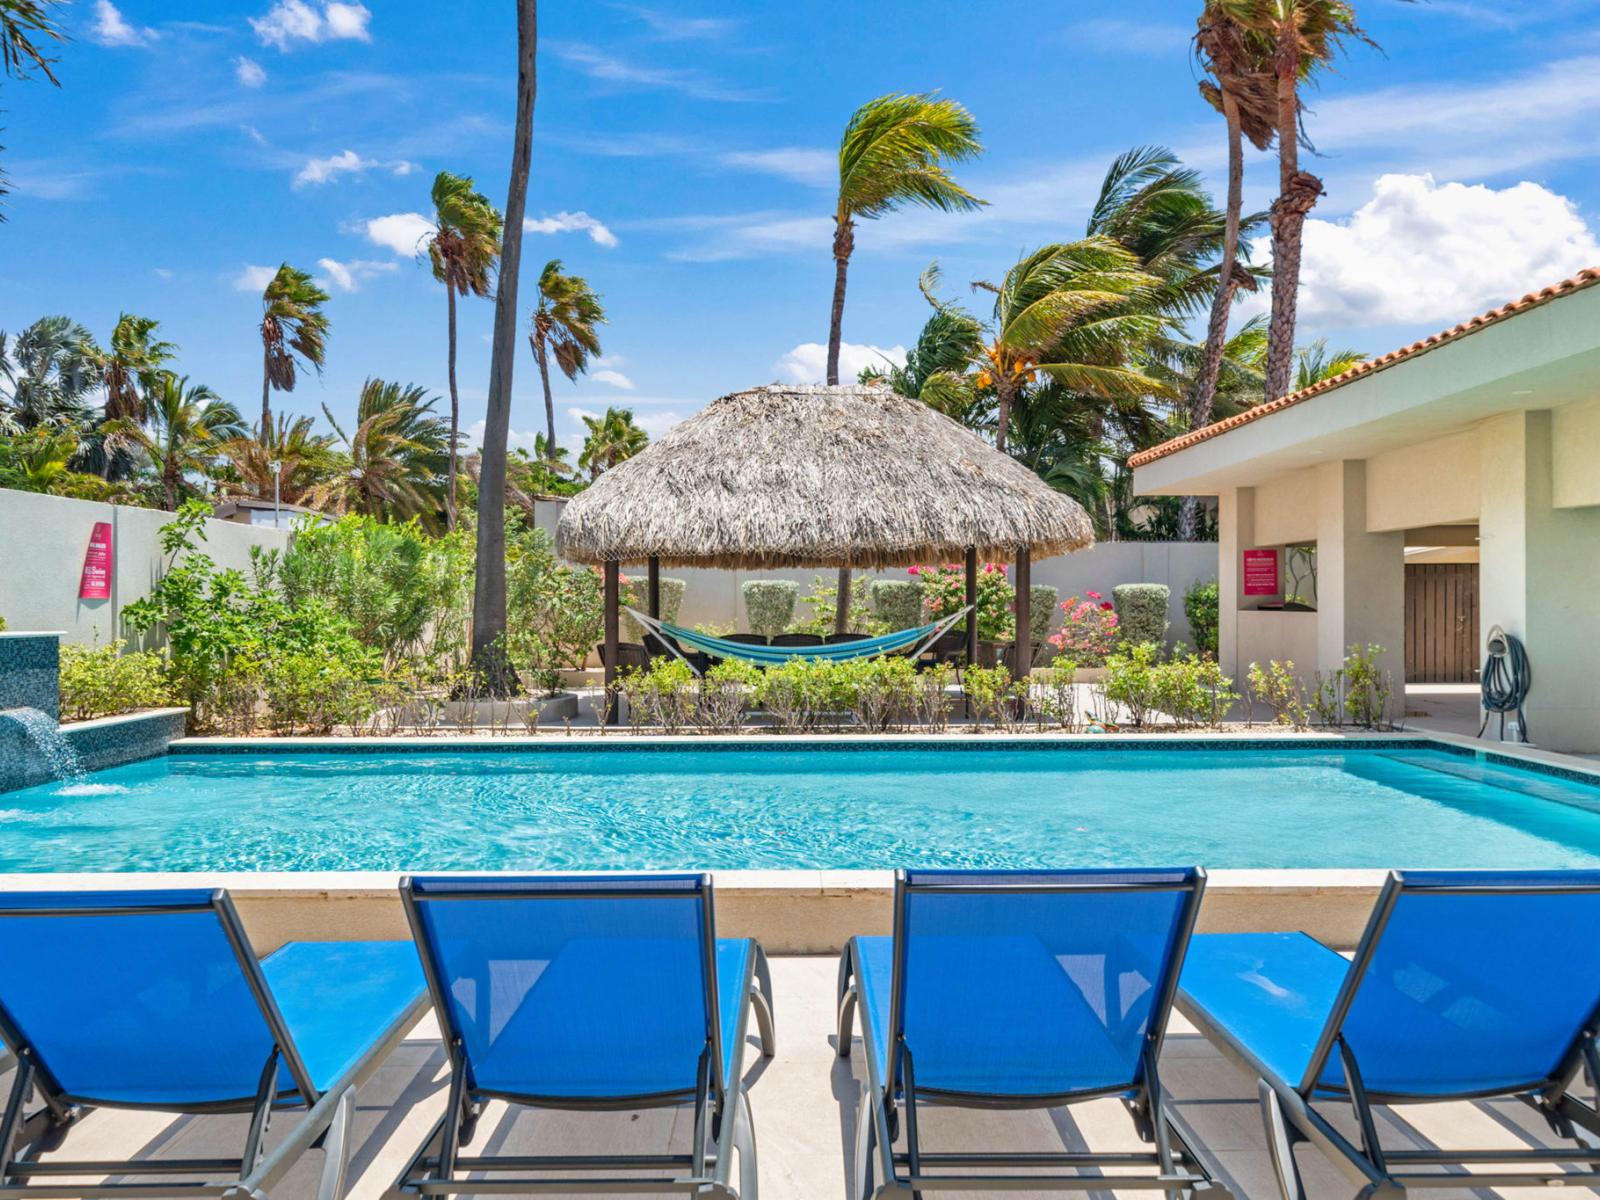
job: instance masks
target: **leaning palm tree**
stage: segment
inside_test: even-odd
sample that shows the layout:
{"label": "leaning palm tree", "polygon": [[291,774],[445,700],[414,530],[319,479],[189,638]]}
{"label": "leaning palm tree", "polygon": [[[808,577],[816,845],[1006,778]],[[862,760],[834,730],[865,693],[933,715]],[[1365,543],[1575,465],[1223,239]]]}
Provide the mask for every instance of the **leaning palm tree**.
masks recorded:
{"label": "leaning palm tree", "polygon": [[475,191],[473,179],[441,170],[431,186],[435,228],[427,243],[434,277],[446,286],[448,305],[448,380],[450,400],[450,445],[446,495],[447,528],[454,529],[456,522],[456,486],[459,433],[459,398],[456,369],[457,355],[457,295],[487,296],[499,253],[502,230],[502,217],[485,196]]}
{"label": "leaning palm tree", "polygon": [[632,410],[609,407],[601,417],[584,416],[583,420],[589,432],[578,460],[579,467],[588,471],[591,479],[642,451],[648,444],[648,435],[635,424]]}
{"label": "leaning palm tree", "polygon": [[324,403],[323,412],[340,440],[343,457],[331,479],[312,489],[313,503],[339,513],[355,512],[387,520],[406,520],[416,516],[432,527],[440,505],[444,472],[448,463],[448,424],[433,413],[434,402],[420,386],[370,379],[365,382],[358,403],[355,422],[348,433]]}
{"label": "leaning palm tree", "polygon": [[[52,10],[61,0],[0,0],[0,73],[9,78],[26,79],[30,70],[37,69],[54,85],[61,85],[51,68],[55,60],[47,56],[41,45],[46,39],[60,42],[65,38],[55,24]],[[0,170],[0,197],[7,193],[5,174]],[[6,219],[0,212],[0,222]]]}
{"label": "leaning palm tree", "polygon": [[[889,93],[869,101],[855,111],[846,126],[839,149],[839,183],[834,220],[833,250],[835,277],[830,317],[825,382],[830,385],[839,384],[839,362],[849,261],[854,251],[856,220],[877,218],[911,203],[947,212],[970,211],[985,203],[955,182],[947,166],[975,158],[982,150],[978,126],[966,108],[952,100],[939,98],[933,93],[909,94]],[[840,569],[837,587],[836,632],[846,632],[851,601],[851,576],[848,569]]]}
{"label": "leaning palm tree", "polygon": [[128,418],[139,422],[144,419],[147,394],[159,386],[165,364],[174,358],[178,348],[174,343],[154,338],[160,323],[156,319],[123,313],[113,330],[108,349],[101,352],[100,363],[105,394],[104,412],[107,419]]}
{"label": "leaning palm tree", "polygon": [[537,0],[517,0],[518,85],[513,147],[507,201],[504,211],[504,237],[496,297],[485,425],[481,454],[472,626],[472,660],[477,677],[496,694],[510,694],[518,684],[504,646],[506,601],[505,487],[517,315],[521,244],[530,167],[533,118],[536,95]]}
{"label": "leaning palm tree", "polygon": [[310,274],[283,263],[265,288],[263,296],[264,315],[259,327],[264,356],[261,427],[265,429],[271,426],[271,390],[291,391],[296,387],[298,363],[311,366],[320,372],[324,363],[329,322],[320,307],[329,300],[329,295],[314,283]]}
{"label": "leaning palm tree", "polygon": [[554,407],[550,383],[549,358],[553,355],[559,369],[571,381],[587,369],[591,359],[601,354],[597,327],[608,320],[599,295],[583,277],[564,274],[561,260],[551,260],[543,268],[537,286],[538,305],[533,314],[529,338],[541,375],[547,420],[546,447],[556,447]]}
{"label": "leaning palm tree", "polygon": [[1351,349],[1329,350],[1327,338],[1320,338],[1296,350],[1293,390],[1298,391],[1339,375],[1366,361],[1369,357],[1365,352]]}
{"label": "leaning palm tree", "polygon": [[333,468],[329,436],[314,434],[314,418],[307,416],[291,418],[279,413],[263,436],[261,429],[225,440],[219,448],[231,466],[233,478],[222,483],[221,491],[295,505],[305,505],[314,489],[326,479]]}
{"label": "leaning palm tree", "polygon": [[43,317],[12,336],[0,331],[0,419],[0,432],[12,432],[44,426],[83,427],[90,421],[90,397],[100,384],[99,352],[88,329],[64,316]]}
{"label": "leaning palm tree", "polygon": [[163,373],[148,399],[146,419],[143,423],[124,417],[108,421],[103,427],[108,447],[128,447],[144,455],[158,478],[165,510],[175,512],[188,475],[206,473],[222,452],[225,441],[244,434],[244,423],[236,408],[203,384],[190,385],[188,379],[168,372]]}

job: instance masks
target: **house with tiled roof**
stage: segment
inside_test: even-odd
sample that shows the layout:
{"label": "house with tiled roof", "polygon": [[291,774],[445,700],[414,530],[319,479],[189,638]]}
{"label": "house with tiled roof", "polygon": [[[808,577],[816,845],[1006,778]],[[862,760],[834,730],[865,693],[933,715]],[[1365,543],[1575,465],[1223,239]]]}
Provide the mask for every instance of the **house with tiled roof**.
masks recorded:
{"label": "house with tiled roof", "polygon": [[1140,494],[1216,496],[1219,516],[1220,656],[1225,669],[1241,676],[1252,662],[1293,660],[1304,677],[1337,669],[1351,645],[1385,647],[1380,660],[1398,682],[1472,681],[1484,656],[1484,635],[1496,625],[1525,643],[1533,679],[1525,716],[1539,743],[1557,749],[1600,750],[1600,287],[1599,268],[1579,274],[1317,384],[1144,451],[1130,459]]}

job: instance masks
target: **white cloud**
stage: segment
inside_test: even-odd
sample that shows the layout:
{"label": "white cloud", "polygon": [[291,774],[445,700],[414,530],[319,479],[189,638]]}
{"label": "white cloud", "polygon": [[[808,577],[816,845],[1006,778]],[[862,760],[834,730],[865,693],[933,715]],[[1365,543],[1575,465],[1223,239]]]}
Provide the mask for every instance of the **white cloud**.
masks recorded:
{"label": "white cloud", "polygon": [[239,56],[234,59],[234,63],[236,80],[244,87],[253,88],[260,87],[266,82],[267,72],[259,63],[245,56]]}
{"label": "white cloud", "polygon": [[[702,217],[670,218],[652,223],[655,228],[696,231],[702,235],[700,239],[669,253],[668,257],[676,261],[709,262],[755,257],[768,254],[801,251],[825,252],[833,237],[834,222],[831,218],[758,213]],[[886,228],[903,222],[884,223]],[[876,236],[881,231],[875,227],[871,232]]]}
{"label": "white cloud", "polygon": [[1430,175],[1384,175],[1375,182],[1372,197],[1344,221],[1308,220],[1305,231],[1299,312],[1304,320],[1361,327],[1392,323],[1443,324],[1460,320],[1600,262],[1600,243],[1570,200],[1530,181],[1499,189],[1453,182],[1438,184]]}
{"label": "white cloud", "polygon": [[91,29],[91,37],[98,43],[105,46],[137,47],[147,45],[158,37],[154,29],[136,27],[130,23],[110,0],[96,0],[94,8],[94,23]]}
{"label": "white cloud", "polygon": [[338,39],[371,40],[368,28],[371,12],[362,4],[325,1],[319,11],[304,0],[278,0],[263,17],[249,19],[249,23],[262,44],[276,47],[281,51],[289,50],[293,42],[302,41],[313,44]]}
{"label": "white cloud", "polygon": [[307,161],[293,178],[293,186],[297,188],[323,184],[343,174],[359,174],[379,165],[376,161],[363,158],[351,150],[347,149],[340,153],[322,158],[313,158]]}
{"label": "white cloud", "polygon": [[394,176],[399,177],[409,176],[419,169],[418,164],[401,158],[389,164],[389,169]]}
{"label": "white cloud", "polygon": [[589,379],[625,390],[634,390],[636,386],[631,379],[618,370],[607,368],[603,368],[587,372]]}
{"label": "white cloud", "polygon": [[[825,381],[827,350],[826,344],[812,342],[799,344],[778,359],[774,367],[780,381],[801,384],[821,383]],[[854,382],[862,369],[869,367],[885,369],[890,365],[904,365],[906,358],[906,348],[900,344],[887,348],[843,342],[840,348],[840,380],[846,383]]]}
{"label": "white cloud", "polygon": [[766,99],[768,93],[728,87],[696,69],[672,67],[653,67],[626,61],[585,43],[551,42],[546,44],[559,60],[580,73],[610,88],[620,90],[666,90],[678,92],[695,99],[714,101],[746,101]]}
{"label": "white cloud", "polygon": [[1102,17],[1081,21],[1067,27],[1062,36],[1073,48],[1111,55],[1167,56],[1188,48],[1194,29],[1178,25],[1163,24],[1146,20],[1130,20],[1111,17]]}
{"label": "white cloud", "polygon": [[151,270],[156,277],[164,281],[169,281],[174,277],[174,273],[170,268],[156,267]]}
{"label": "white cloud", "polygon": [[258,293],[262,292],[273,279],[279,268],[272,266],[247,265],[233,278],[233,286],[237,291]]}
{"label": "white cloud", "polygon": [[527,233],[551,234],[578,231],[586,232],[594,243],[610,249],[618,245],[618,240],[609,228],[597,219],[582,211],[574,212],[562,211],[553,216],[536,219],[528,218],[524,220],[524,228]]}
{"label": "white cloud", "polygon": [[836,152],[818,148],[794,147],[779,147],[772,150],[724,153],[719,159],[725,165],[773,174],[811,186],[830,187],[838,180],[838,156]]}
{"label": "white cloud", "polygon": [[723,18],[687,17],[641,7],[619,6],[625,8],[647,25],[654,36],[664,41],[699,40],[718,40],[738,29],[739,21]]}
{"label": "white cloud", "polygon": [[434,230],[433,222],[425,215],[415,212],[407,212],[382,216],[368,220],[364,225],[364,232],[368,239],[376,244],[387,247],[400,256],[413,257],[420,252],[423,242]]}
{"label": "white cloud", "polygon": [[397,263],[366,260],[354,260],[343,262],[329,258],[321,258],[317,262],[327,279],[317,281],[323,285],[330,283],[339,290],[347,293],[357,291],[361,282],[376,275],[396,271],[398,267]]}

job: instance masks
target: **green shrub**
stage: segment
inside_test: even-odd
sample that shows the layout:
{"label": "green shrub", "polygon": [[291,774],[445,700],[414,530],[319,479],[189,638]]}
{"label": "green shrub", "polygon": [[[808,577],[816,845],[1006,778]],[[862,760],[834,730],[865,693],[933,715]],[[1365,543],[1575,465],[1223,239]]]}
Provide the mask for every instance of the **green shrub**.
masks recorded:
{"label": "green shrub", "polygon": [[1365,646],[1353,645],[1348,648],[1343,668],[1344,710],[1354,725],[1366,728],[1379,728],[1387,723],[1388,710],[1393,688],[1390,673],[1380,670],[1377,660],[1385,652],[1382,646],[1371,644]]}
{"label": "green shrub", "polygon": [[954,700],[951,688],[955,680],[955,669],[950,663],[941,663],[916,673],[916,715],[925,727],[937,733],[947,729]]}
{"label": "green shrub", "polygon": [[7,624],[5,618],[2,616],[0,616],[0,632],[4,632],[7,628]]}
{"label": "green shrub", "polygon": [[1179,727],[1203,725],[1210,727],[1219,726],[1230,707],[1239,698],[1232,686],[1233,681],[1222,673],[1216,661],[1191,652],[1154,665],[1150,670],[1154,707],[1170,716]]}
{"label": "green shrub", "polygon": [[63,644],[60,648],[60,706],[63,720],[83,720],[160,706],[170,702],[170,693],[166,682],[164,661],[159,654],[148,652],[122,653],[124,642],[118,640],[105,645]]}
{"label": "green shrub", "polygon": [[1309,727],[1311,709],[1305,694],[1305,690],[1292,661],[1271,660],[1265,667],[1252,661],[1247,672],[1247,703],[1263,703],[1272,710],[1274,724],[1290,726],[1298,730]]}
{"label": "green shrub", "polygon": [[316,736],[331,734],[338,725],[357,726],[369,719],[374,706],[372,680],[362,668],[376,668],[376,658],[357,656],[352,662],[314,652],[280,654],[267,664],[261,676],[264,702],[269,721],[278,732],[290,735],[304,733]]}
{"label": "green shrub", "polygon": [[702,681],[699,708],[699,720],[702,727],[710,733],[736,733],[742,726],[745,715],[754,700],[761,673],[754,665],[737,660],[727,659],[715,664],[708,669]]}
{"label": "green shrub", "polygon": [[854,712],[859,726],[867,732],[884,732],[893,725],[908,719],[916,704],[918,679],[913,662],[902,656],[890,656],[839,664],[848,669],[847,675],[854,680]]}
{"label": "green shrub", "polygon": [[1159,661],[1159,647],[1150,641],[1128,645],[1124,650],[1109,657],[1106,663],[1106,674],[1102,688],[1106,700],[1124,710],[1127,722],[1136,727],[1143,727],[1157,707],[1158,694],[1155,670]]}
{"label": "green shrub", "polygon": [[1208,582],[1196,580],[1186,591],[1183,598],[1183,604],[1192,642],[1198,651],[1215,656],[1218,652],[1219,600],[1219,585],[1214,581]]}
{"label": "green shrub", "polygon": [[626,673],[622,678],[621,686],[629,702],[629,721],[635,728],[647,725],[659,726],[664,733],[673,734],[681,732],[692,724],[695,718],[697,684],[695,676],[686,663],[674,656],[654,659],[647,670]]}
{"label": "green shrub", "polygon": [[[1014,615],[1012,609],[1013,589],[1000,563],[981,564],[976,581],[976,605],[980,640],[1002,642],[1013,640],[1015,632]],[[964,567],[958,563],[935,566],[914,566],[909,569],[924,585],[924,623],[938,620],[955,613],[966,605],[966,583]]]}
{"label": "green shrub", "polygon": [[785,631],[792,621],[800,590],[799,583],[787,580],[751,580],[742,584],[741,588],[749,629],[753,632],[770,638]]}
{"label": "green shrub", "polygon": [[579,668],[603,631],[603,596],[601,578],[593,569],[566,567],[556,561],[548,531],[535,529],[522,532],[508,544],[507,579],[508,633],[506,647],[513,663],[527,675],[529,684],[548,696],[561,689],[561,671]]}
{"label": "green shrub", "polygon": [[1041,643],[1046,641],[1051,631],[1059,595],[1059,589],[1053,585],[1035,584],[1030,587],[1030,631],[1032,642]]}
{"label": "green shrub", "polygon": [[[790,632],[804,632],[825,636],[834,633],[837,604],[837,581],[830,581],[819,575],[813,577],[811,592],[801,598],[800,603],[805,606],[807,615],[796,618],[790,628]],[[873,616],[865,589],[853,586],[847,622],[848,631],[878,635],[889,631]]]}
{"label": "green shrub", "polygon": [[918,579],[877,579],[869,585],[868,592],[873,612],[890,632],[920,627],[927,622],[924,613],[924,587]]}
{"label": "green shrub", "polygon": [[1121,644],[1125,647],[1134,647],[1147,643],[1164,646],[1168,623],[1167,613],[1171,590],[1166,585],[1147,583],[1117,585],[1113,590],[1113,600],[1118,619]]}
{"label": "green shrub", "polygon": [[1014,680],[1008,668],[998,666],[993,668],[967,667],[962,676],[966,695],[971,703],[976,726],[980,729],[986,720],[996,729],[1012,727],[1014,720],[1015,702],[1026,694],[1026,686],[1022,681]]}
{"label": "green shrub", "polygon": [[[686,589],[686,581],[682,579],[663,577],[659,580],[660,604],[659,620],[670,623],[676,623]],[[645,578],[624,578],[620,588],[621,604],[645,613],[649,613],[648,582]],[[642,642],[647,631],[627,612],[622,611],[621,618],[625,641]]]}
{"label": "green shrub", "polygon": [[1056,725],[1063,729],[1071,729],[1076,725],[1077,705],[1077,693],[1075,683],[1075,669],[1070,663],[1035,670],[1030,677],[1030,703],[1037,718],[1042,722]]}

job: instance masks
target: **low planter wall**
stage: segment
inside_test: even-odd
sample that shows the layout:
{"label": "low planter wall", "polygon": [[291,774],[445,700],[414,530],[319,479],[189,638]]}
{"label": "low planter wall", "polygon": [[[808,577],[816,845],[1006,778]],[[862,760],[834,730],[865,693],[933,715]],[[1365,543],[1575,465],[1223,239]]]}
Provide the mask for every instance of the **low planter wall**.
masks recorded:
{"label": "low planter wall", "polygon": [[[184,736],[188,709],[166,708],[61,725],[56,731],[75,766],[85,771],[96,771],[165,754],[170,743]],[[34,740],[21,725],[0,721],[0,793],[41,784],[61,776],[60,762],[51,762],[51,752]]]}

